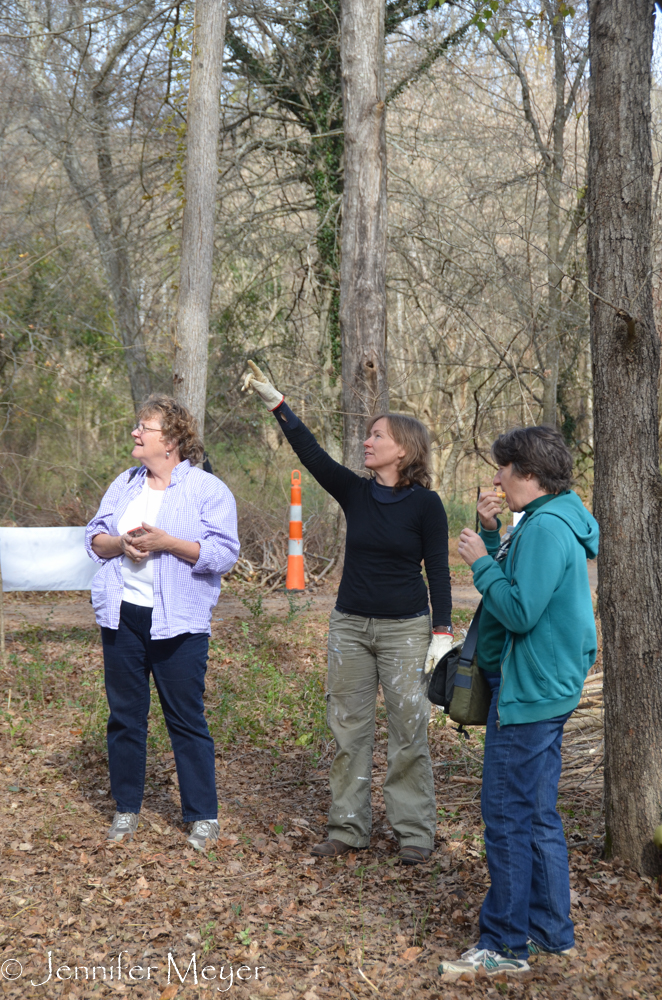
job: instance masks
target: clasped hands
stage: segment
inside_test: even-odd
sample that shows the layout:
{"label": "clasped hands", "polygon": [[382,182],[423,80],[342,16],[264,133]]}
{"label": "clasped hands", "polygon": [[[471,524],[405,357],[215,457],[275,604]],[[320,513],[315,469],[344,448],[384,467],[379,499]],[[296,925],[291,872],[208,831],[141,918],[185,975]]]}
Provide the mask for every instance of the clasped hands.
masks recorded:
{"label": "clasped hands", "polygon": [[152,552],[165,551],[169,549],[173,538],[166,532],[143,521],[142,526],[145,533],[137,537],[132,537],[128,532],[119,537],[123,554],[127,555],[133,562],[140,563]]}

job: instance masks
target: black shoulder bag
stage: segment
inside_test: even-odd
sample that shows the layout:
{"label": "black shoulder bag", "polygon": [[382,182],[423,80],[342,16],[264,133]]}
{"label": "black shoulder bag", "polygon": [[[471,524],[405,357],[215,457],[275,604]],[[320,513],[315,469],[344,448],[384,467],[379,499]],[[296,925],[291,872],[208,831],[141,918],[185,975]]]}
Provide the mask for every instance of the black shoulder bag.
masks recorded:
{"label": "black shoulder bag", "polygon": [[491,698],[491,691],[478,666],[476,655],[478,628],[482,606],[482,600],[478,607],[463,644],[454,647],[437,662],[430,680],[427,693],[430,701],[441,707],[450,718],[461,726],[486,724]]}

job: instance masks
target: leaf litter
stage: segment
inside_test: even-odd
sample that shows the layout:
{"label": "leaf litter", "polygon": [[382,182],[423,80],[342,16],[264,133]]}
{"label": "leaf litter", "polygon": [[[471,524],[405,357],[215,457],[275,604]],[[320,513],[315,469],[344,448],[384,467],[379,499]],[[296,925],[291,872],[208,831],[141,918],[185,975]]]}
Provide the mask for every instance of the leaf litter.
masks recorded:
{"label": "leaf litter", "polygon": [[[34,600],[29,623],[10,632],[0,714],[2,817],[0,928],[0,989],[5,997],[94,997],[124,994],[139,998],[212,997],[220,990],[242,997],[281,1000],[379,997],[461,998],[505,995],[558,998],[662,997],[662,899],[657,884],[617,861],[603,861],[601,680],[598,664],[588,679],[581,705],[567,730],[559,800],[569,846],[577,957],[539,957],[524,980],[475,976],[439,977],[438,964],[477,942],[479,908],[489,882],[482,841],[479,798],[483,749],[480,729],[467,740],[435,713],[429,730],[439,815],[436,850],[428,864],[409,868],[396,864],[397,845],[385,818],[382,785],[386,767],[386,728],[383,704],[379,704],[373,772],[373,834],[370,848],[329,861],[312,858],[309,847],[324,838],[332,744],[324,725],[324,664],[329,595],[315,596],[312,608],[294,607],[281,596],[268,613],[249,591],[239,613],[214,623],[207,688],[207,710],[217,749],[220,840],[201,855],[186,847],[172,754],[158,706],[151,713],[145,802],[138,832],[131,844],[109,844],[103,840],[112,815],[104,742],[106,712],[98,631],[84,614],[67,628],[53,622]],[[129,981],[126,970],[150,968],[149,980]],[[53,976],[44,986],[31,986],[46,978],[50,951]],[[63,967],[73,976],[59,981],[54,971]],[[21,978],[4,977],[19,966],[23,965]]]}

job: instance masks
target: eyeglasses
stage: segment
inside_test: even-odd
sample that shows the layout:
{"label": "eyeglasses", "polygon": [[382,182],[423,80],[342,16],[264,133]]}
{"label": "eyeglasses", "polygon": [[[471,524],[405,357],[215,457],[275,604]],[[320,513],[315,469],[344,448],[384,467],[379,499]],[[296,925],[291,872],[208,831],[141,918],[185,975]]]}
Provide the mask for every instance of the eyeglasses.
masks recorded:
{"label": "eyeglasses", "polygon": [[134,425],[132,429],[132,433],[137,431],[141,437],[145,432],[155,431],[161,432],[163,428],[157,427],[148,427],[141,423],[139,423]]}

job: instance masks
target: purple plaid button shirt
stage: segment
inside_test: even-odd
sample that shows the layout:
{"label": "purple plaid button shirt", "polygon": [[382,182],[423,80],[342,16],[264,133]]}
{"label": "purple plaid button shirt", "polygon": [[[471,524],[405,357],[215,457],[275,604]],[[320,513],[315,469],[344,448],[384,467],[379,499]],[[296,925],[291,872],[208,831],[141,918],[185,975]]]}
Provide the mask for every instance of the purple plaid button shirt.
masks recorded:
{"label": "purple plaid button shirt", "polygon": [[[154,552],[154,602],[151,631],[152,639],[165,639],[184,633],[210,633],[211,614],[220,594],[220,579],[236,562],[240,547],[237,532],[236,504],[231,492],[218,478],[192,466],[186,459],[174,468],[160,508],[156,526],[177,538],[200,543],[199,560],[193,565],[167,552]],[[121,555],[104,561],[90,548],[93,536],[102,533],[118,537],[117,525],[128,505],[144,488],[146,467],[140,467],[131,480],[132,469],[126,470],[113,482],[102,499],[99,510],[86,528],[86,546],[89,556],[103,566],[92,581],[92,601],[98,625],[118,629],[123,587]]]}

